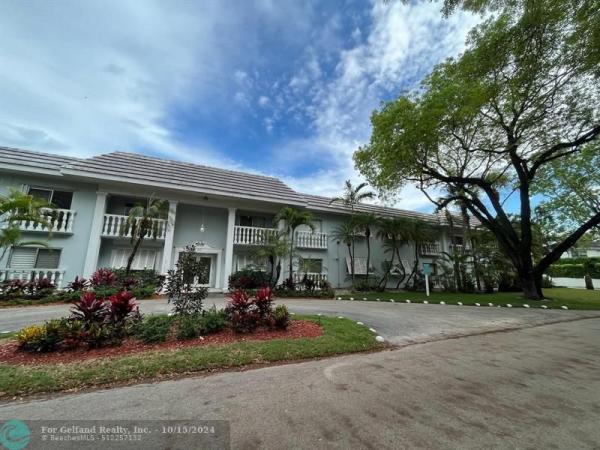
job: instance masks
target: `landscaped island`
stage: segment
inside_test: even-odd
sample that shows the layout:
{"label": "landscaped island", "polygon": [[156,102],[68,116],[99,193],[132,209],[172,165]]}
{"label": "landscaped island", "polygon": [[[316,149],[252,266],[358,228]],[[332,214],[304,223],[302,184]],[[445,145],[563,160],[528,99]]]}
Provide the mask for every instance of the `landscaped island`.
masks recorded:
{"label": "landscaped island", "polygon": [[183,257],[169,274],[167,290],[173,309],[171,314],[143,317],[138,308],[133,292],[124,288],[107,296],[93,290],[82,290],[81,296],[72,306],[70,316],[27,327],[0,343],[0,397],[21,395],[117,383],[128,383],[140,380],[186,373],[333,355],[374,349],[380,346],[369,329],[348,319],[307,316],[292,318],[285,305],[275,306],[272,290],[268,287],[260,289],[252,296],[243,290],[235,291],[224,309],[204,309],[202,303],[208,293],[188,274],[197,274],[201,268],[191,254]]}

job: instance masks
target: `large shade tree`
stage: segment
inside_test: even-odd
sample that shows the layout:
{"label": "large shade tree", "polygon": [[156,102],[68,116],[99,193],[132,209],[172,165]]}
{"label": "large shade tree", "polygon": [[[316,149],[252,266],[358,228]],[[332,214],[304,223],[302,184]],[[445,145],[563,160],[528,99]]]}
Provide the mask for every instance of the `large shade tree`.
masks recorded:
{"label": "large shade tree", "polygon": [[[600,213],[591,213],[583,218],[544,255],[537,259],[532,257],[533,237],[532,193],[541,174],[549,164],[565,163],[598,140],[600,133],[600,56],[598,33],[600,29],[600,10],[594,2],[581,0],[497,1],[474,0],[467,2],[447,2],[447,10],[451,11],[456,5],[479,11],[492,4],[497,10],[470,33],[466,51],[457,59],[451,59],[437,66],[423,82],[423,89],[386,104],[372,115],[373,132],[369,144],[355,152],[355,165],[372,185],[381,190],[395,190],[412,181],[441,208],[459,202],[493,233],[518,274],[525,298],[543,299],[541,284],[544,271],[589,230],[600,224]],[[513,226],[507,205],[519,215],[518,227]],[[443,192],[435,199],[431,192]]]}

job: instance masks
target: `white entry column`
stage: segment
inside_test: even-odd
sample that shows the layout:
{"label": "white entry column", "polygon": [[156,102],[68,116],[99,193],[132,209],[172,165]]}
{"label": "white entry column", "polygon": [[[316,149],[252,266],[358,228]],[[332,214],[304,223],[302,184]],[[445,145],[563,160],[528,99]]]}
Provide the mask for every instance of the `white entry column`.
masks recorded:
{"label": "white entry column", "polygon": [[223,283],[224,290],[229,290],[229,278],[232,272],[233,262],[234,233],[236,210],[236,208],[228,208],[228,218],[227,227],[226,242],[224,262]]}
{"label": "white entry column", "polygon": [[166,275],[170,268],[172,257],[176,216],[178,201],[169,201],[169,208],[166,233],[164,243],[162,263],[161,268],[161,272]]}
{"label": "white entry column", "polygon": [[92,223],[90,231],[89,240],[84,265],[83,277],[89,277],[94,273],[97,268],[98,259],[100,250],[102,232],[104,221],[104,217],[106,206],[107,192],[97,192],[97,196]]}

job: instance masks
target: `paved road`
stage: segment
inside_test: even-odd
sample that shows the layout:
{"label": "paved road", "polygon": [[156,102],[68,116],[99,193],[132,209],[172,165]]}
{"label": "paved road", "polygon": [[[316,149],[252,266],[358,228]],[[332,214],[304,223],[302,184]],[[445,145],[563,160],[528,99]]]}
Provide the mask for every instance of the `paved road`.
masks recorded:
{"label": "paved road", "polygon": [[589,319],[405,346],[397,350],[208,376],[169,381],[63,396],[17,404],[0,405],[0,420],[16,417],[27,419],[131,419],[224,419],[230,421],[233,449],[254,449],[308,448],[312,449],[447,448],[460,449],[505,448],[592,449],[600,445],[600,319]]}
{"label": "paved road", "polygon": [[[376,302],[323,300],[278,300],[278,302],[287,304],[291,312],[300,313],[319,313],[336,316],[341,315],[362,322],[373,328],[387,340],[395,344],[399,344],[502,329],[508,329],[541,324],[560,320],[594,316],[600,317],[600,311],[571,311],[513,308],[451,306]],[[48,305],[50,306],[0,309],[0,332],[17,330],[27,325],[66,315],[69,307],[65,305]],[[171,307],[165,300],[148,300],[140,302],[142,311],[147,314],[170,311]],[[207,305],[215,304],[219,307],[223,307],[223,297],[207,299]]]}

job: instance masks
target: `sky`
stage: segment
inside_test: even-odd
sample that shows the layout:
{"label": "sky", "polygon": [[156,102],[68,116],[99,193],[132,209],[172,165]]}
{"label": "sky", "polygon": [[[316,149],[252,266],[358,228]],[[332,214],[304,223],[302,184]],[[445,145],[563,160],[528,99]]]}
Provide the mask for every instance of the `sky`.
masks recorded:
{"label": "sky", "polygon": [[[479,21],[477,17],[460,12],[445,20],[436,2],[369,1],[223,0],[183,1],[62,0],[58,1],[0,1],[0,145],[84,157],[115,151],[126,151],[279,177],[297,191],[319,195],[340,195],[345,180],[362,181],[353,166],[352,153],[370,137],[369,114],[382,103],[416,87],[435,64],[462,52],[468,31]],[[394,206],[431,212],[431,203],[410,185],[402,191]]]}

